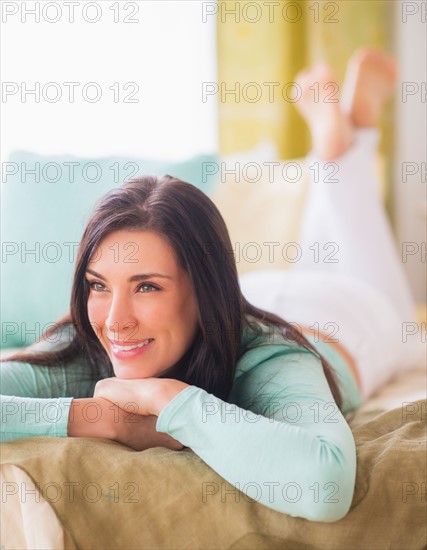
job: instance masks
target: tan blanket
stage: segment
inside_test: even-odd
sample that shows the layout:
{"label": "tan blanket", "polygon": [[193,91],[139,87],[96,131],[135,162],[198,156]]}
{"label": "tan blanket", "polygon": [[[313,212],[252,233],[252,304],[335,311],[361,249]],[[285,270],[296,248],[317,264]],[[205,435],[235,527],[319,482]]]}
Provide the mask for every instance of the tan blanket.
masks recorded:
{"label": "tan blanket", "polygon": [[[63,438],[38,437],[3,444],[1,450],[1,464],[14,464],[28,473],[48,501],[78,549],[176,549],[181,548],[208,549],[360,549],[420,549],[426,547],[426,400],[420,400],[386,412],[370,411],[368,415],[361,409],[350,422],[357,443],[358,463],[356,489],[351,510],[345,518],[335,523],[319,523],[278,513],[251,499],[226,482],[189,449],[177,452],[157,447],[140,453],[112,441],[81,438]],[[7,498],[2,495],[2,506],[7,506]]]}

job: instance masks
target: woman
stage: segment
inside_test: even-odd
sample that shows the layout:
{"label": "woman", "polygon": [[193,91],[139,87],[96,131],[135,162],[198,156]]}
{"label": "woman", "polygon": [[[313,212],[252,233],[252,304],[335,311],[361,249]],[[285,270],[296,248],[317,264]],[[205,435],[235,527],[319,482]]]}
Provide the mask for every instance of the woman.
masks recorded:
{"label": "woman", "polygon": [[[46,342],[6,360],[2,366],[2,442],[37,435],[102,437],[116,440],[140,451],[157,445],[179,450],[188,446],[220,475],[249,496],[276,511],[316,521],[333,522],[345,516],[351,507],[356,473],[356,451],[353,437],[344,415],[355,410],[373,389],[378,366],[365,363],[403,319],[412,320],[411,299],[374,186],[370,165],[374,151],[375,129],[363,137],[361,127],[373,125],[393,83],[393,64],[387,56],[369,50],[352,57],[347,78],[347,111],[338,103],[313,102],[309,89],[314,79],[323,87],[336,79],[324,65],[298,76],[305,93],[299,107],[312,128],[315,162],[337,161],[346,188],[312,185],[303,228],[303,243],[340,238],[340,262],[326,266],[334,272],[318,273],[318,264],[302,263],[292,272],[260,272],[239,278],[224,220],[209,198],[193,186],[169,176],[139,178],[109,192],[97,204],[83,234],[76,263],[69,314],[45,335]],[[351,201],[358,201],[358,193],[364,196],[364,225],[372,223],[371,241],[360,246],[359,209],[352,214]],[[328,334],[313,327],[312,322],[335,322],[332,313],[341,314],[338,337],[328,343]],[[353,299],[351,317],[344,317],[336,306]],[[383,329],[376,316],[378,307],[390,323]],[[352,181],[362,162],[367,171],[359,182]],[[380,363],[389,373],[400,366],[394,361]],[[354,335],[355,329],[368,338],[364,349]],[[374,265],[363,265],[372,251]],[[318,294],[330,291],[322,305]],[[249,303],[251,293],[259,308]],[[365,321],[372,323],[366,336]],[[57,336],[61,345],[51,346]],[[385,268],[389,279],[382,281]]]}

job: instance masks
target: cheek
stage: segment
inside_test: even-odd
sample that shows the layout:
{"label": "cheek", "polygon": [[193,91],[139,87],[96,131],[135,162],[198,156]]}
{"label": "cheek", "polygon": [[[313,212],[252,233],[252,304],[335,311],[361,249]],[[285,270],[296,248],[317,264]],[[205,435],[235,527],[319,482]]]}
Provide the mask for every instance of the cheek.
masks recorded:
{"label": "cheek", "polygon": [[87,306],[87,312],[89,320],[94,327],[100,327],[103,325],[106,318],[108,314],[108,309],[104,303],[103,305],[100,301],[88,299]]}
{"label": "cheek", "polygon": [[196,308],[194,302],[190,296],[181,305],[179,312],[178,320],[177,326],[179,327],[179,331],[183,339],[186,343],[186,345],[190,345],[194,337],[198,327],[199,326]]}

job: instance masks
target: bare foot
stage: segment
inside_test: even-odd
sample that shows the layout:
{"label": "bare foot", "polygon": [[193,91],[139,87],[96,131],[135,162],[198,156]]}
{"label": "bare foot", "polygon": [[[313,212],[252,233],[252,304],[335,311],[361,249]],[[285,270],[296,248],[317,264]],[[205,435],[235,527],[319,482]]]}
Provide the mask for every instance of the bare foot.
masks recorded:
{"label": "bare foot", "polygon": [[322,63],[302,71],[296,76],[296,83],[302,93],[300,100],[295,104],[310,128],[312,139],[312,149],[321,159],[329,161],[334,160],[346,152],[354,141],[354,134],[351,122],[348,115],[341,109],[339,86],[336,76],[329,65]]}
{"label": "bare foot", "polygon": [[343,90],[343,108],[350,118],[355,127],[371,127],[377,124],[384,103],[391,94],[397,77],[397,65],[395,59],[390,55],[372,48],[361,48],[349,59]]}

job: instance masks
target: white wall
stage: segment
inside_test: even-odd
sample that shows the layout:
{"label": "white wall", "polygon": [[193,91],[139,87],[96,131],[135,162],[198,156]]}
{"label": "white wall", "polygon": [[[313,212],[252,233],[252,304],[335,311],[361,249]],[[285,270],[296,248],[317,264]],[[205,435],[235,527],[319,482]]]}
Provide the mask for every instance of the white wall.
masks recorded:
{"label": "white wall", "polygon": [[427,2],[398,1],[394,3],[395,12],[396,52],[399,60],[400,88],[396,102],[396,130],[394,172],[394,208],[396,231],[402,253],[402,258],[416,298],[419,302],[426,302],[426,226],[427,176],[426,172],[427,148],[427,105],[426,101],[427,61],[426,57],[427,47],[427,32],[426,28]]}
{"label": "white wall", "polygon": [[[6,90],[18,93],[3,96],[1,107],[3,134],[2,158],[6,160],[10,151],[24,149],[44,154],[72,154],[87,157],[113,154],[179,160],[200,153],[217,152],[217,115],[215,102],[202,103],[202,81],[216,81],[216,49],[215,16],[202,18],[202,2],[189,0],[164,0],[75,2],[73,23],[71,2],[7,2],[2,0],[2,81],[11,83]],[[95,81],[102,91],[101,100],[93,103],[86,101],[82,93],[83,85]],[[137,88],[133,85],[123,90],[126,82],[135,82],[140,88],[134,97],[139,103],[124,103],[122,98]],[[38,81],[41,92],[38,104],[33,95],[22,93],[26,89],[34,88]],[[109,87],[118,82],[122,97],[117,104]],[[71,85],[65,86],[64,82],[76,82],[74,103],[69,99]],[[95,97],[96,87],[86,88],[87,97]],[[46,98],[54,99],[58,91],[63,94],[58,102],[49,102]],[[35,9],[40,15],[40,22],[28,11]],[[135,24],[123,22],[125,18],[136,20]],[[57,83],[48,87],[42,88],[49,82]]]}

